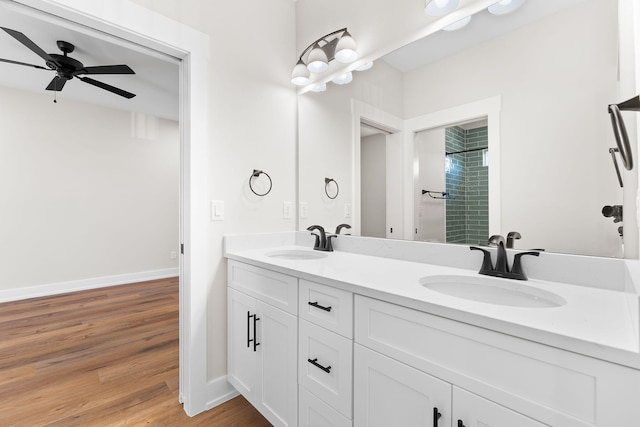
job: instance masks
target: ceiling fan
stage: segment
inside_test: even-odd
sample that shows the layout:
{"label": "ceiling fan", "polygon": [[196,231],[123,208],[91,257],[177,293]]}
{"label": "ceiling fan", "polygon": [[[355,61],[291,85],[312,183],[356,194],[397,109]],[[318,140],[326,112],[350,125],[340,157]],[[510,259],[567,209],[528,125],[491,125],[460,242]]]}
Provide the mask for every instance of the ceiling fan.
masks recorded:
{"label": "ceiling fan", "polygon": [[57,45],[63,54],[47,53],[21,32],[7,28],[0,27],[6,32],[29,49],[45,60],[46,67],[27,63],[0,58],[0,62],[4,62],[19,65],[27,66],[45,70],[54,70],[57,74],[46,88],[46,90],[55,91],[61,91],[64,87],[67,81],[75,77],[84,82],[129,99],[133,98],[135,94],[126,91],[110,85],[81,75],[110,74],[136,74],[128,65],[113,65],[86,67],[79,61],[68,56],[76,48],[73,44],[63,41],[57,41]]}

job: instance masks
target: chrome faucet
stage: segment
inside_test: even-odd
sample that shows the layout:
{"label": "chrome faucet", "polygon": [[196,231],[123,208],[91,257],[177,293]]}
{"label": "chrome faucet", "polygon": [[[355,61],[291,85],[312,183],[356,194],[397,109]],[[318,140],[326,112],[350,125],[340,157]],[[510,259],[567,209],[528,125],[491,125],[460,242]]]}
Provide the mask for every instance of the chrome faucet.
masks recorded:
{"label": "chrome faucet", "polygon": [[512,268],[509,270],[505,245],[505,240],[503,236],[497,235],[492,235],[488,241],[489,245],[493,245],[497,246],[497,254],[495,268],[492,263],[490,251],[477,247],[471,246],[469,250],[478,250],[483,252],[483,262],[479,274],[518,280],[528,280],[522,268],[521,258],[525,255],[539,256],[539,252],[533,251],[522,252],[515,254]]}
{"label": "chrome faucet", "polygon": [[[307,228],[308,231],[312,231],[311,235],[315,236],[314,250],[325,251],[331,252],[333,249],[331,239],[338,236],[334,235],[327,235],[323,227],[319,225],[312,225]],[[313,233],[313,231],[318,231],[319,234]]]}

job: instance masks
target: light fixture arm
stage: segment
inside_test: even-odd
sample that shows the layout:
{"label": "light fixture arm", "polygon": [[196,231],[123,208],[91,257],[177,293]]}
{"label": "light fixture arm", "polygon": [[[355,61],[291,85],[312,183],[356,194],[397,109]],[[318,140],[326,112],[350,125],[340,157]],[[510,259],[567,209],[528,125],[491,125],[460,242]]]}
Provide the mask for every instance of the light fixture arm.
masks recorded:
{"label": "light fixture arm", "polygon": [[[333,60],[335,55],[335,48],[339,40],[339,37],[329,41],[326,39],[337,34],[348,32],[346,27],[339,30],[332,32],[321,37],[309,45],[301,54],[298,61],[303,61],[303,57],[315,47],[317,46],[325,52],[329,61]],[[324,41],[326,43],[320,47],[319,43]]]}

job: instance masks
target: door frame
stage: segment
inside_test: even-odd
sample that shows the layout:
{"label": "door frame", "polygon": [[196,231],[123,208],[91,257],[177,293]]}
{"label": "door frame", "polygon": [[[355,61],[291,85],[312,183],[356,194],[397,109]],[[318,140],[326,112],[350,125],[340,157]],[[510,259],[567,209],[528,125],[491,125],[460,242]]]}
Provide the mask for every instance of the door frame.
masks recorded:
{"label": "door frame", "polygon": [[185,412],[191,417],[207,409],[207,332],[206,328],[207,308],[207,282],[210,244],[207,240],[206,226],[206,207],[196,201],[207,199],[208,154],[207,121],[207,53],[209,49],[209,37],[194,29],[127,0],[1,0],[22,5],[68,21],[94,29],[172,56],[180,60],[180,111],[179,115],[181,164],[180,171],[180,242],[185,246],[179,262],[180,285],[180,384],[179,399],[184,405]]}

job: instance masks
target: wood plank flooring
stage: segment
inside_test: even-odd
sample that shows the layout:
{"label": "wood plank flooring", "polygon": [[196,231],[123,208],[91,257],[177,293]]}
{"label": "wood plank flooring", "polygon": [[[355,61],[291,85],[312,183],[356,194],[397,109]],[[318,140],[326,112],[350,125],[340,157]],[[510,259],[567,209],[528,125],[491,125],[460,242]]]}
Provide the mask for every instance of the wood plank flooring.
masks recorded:
{"label": "wood plank flooring", "polygon": [[178,278],[172,278],[0,304],[0,427],[75,426],[137,426],[142,425],[165,426],[267,426],[271,425],[241,396],[193,418],[187,417],[178,401]]}

